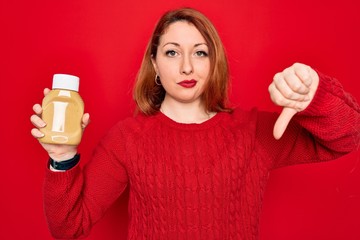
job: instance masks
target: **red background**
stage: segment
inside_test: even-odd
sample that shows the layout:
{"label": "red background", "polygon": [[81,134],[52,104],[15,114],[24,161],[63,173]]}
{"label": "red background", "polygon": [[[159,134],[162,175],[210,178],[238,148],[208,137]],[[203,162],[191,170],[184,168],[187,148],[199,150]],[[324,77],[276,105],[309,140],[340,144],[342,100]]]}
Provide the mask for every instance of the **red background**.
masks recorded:
{"label": "red background", "polygon": [[[52,74],[57,73],[77,74],[81,79],[80,92],[86,102],[86,111],[91,113],[92,122],[86,131],[80,148],[83,158],[81,165],[86,162],[98,141],[115,122],[132,114],[134,106],[131,95],[132,87],[147,41],[158,18],[166,10],[182,6],[189,6],[197,8],[206,14],[212,20],[224,42],[229,58],[233,83],[231,98],[234,103],[245,108],[254,106],[272,111],[280,109],[273,106],[268,96],[267,87],[274,74],[296,61],[303,62],[339,79],[347,90],[360,100],[359,66],[360,44],[360,31],[359,4],[357,0],[327,1],[306,0],[298,1],[274,0],[253,1],[249,0],[197,1],[173,1],[157,0],[140,2],[136,1],[94,0],[80,1],[28,1],[0,1],[1,86],[3,90],[0,94],[3,112],[1,118],[1,156],[0,239],[51,239],[43,213],[42,200],[42,185],[47,155],[30,134],[31,125],[29,119],[32,112],[32,105],[41,101],[43,88],[51,86]],[[261,240],[304,239],[360,239],[360,187],[359,151],[333,162],[284,168],[272,172],[265,196],[263,213],[261,221]],[[95,226],[88,239],[126,239],[126,193],[108,212],[106,216]]]}

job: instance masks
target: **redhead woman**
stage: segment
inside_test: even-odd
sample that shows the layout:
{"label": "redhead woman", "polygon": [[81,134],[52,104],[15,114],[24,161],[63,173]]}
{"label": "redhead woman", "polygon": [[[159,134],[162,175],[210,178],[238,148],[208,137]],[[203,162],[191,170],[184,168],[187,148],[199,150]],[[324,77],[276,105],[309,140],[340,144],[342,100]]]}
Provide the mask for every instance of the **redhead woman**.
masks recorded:
{"label": "redhead woman", "polygon": [[[229,76],[226,54],[217,31],[207,17],[194,9],[183,8],[164,13],[156,26],[149,42],[139,71],[134,89],[134,98],[137,105],[137,114],[133,117],[119,121],[102,140],[95,150],[91,160],[82,169],[77,163],[80,159],[76,146],[41,144],[56,165],[49,165],[45,175],[44,202],[47,219],[51,233],[57,238],[76,238],[87,235],[94,224],[101,218],[112,203],[129,187],[129,239],[231,239],[256,240],[259,235],[259,219],[265,187],[271,170],[290,165],[326,161],[338,158],[358,148],[360,136],[360,108],[354,99],[345,92],[338,81],[304,64],[296,63],[275,75],[269,87],[270,98],[276,104],[284,108],[281,114],[263,112],[256,109],[249,111],[230,107],[227,99]],[[42,138],[41,128],[46,124],[41,118],[42,107],[35,103],[34,108],[32,136]],[[85,129],[89,122],[89,114],[84,114],[82,125]]]}

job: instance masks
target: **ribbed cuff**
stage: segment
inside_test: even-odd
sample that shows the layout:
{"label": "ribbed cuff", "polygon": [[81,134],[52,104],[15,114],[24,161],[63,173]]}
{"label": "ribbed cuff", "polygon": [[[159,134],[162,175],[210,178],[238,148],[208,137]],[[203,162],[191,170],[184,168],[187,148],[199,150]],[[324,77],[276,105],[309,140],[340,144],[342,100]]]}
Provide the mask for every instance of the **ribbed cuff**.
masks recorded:
{"label": "ribbed cuff", "polygon": [[316,71],[319,77],[319,84],[314,96],[314,97],[308,107],[304,110],[298,113],[298,115],[315,116],[327,115],[329,103],[328,101],[333,98],[326,97],[329,93],[335,95],[333,92],[334,86],[332,85],[338,83],[335,81],[330,77],[325,75],[318,71]]}

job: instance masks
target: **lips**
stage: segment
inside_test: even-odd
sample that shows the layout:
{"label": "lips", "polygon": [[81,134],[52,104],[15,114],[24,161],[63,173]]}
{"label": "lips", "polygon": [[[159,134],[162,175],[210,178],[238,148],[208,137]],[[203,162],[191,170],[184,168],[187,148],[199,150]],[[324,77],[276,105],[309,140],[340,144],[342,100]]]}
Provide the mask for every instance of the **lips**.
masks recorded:
{"label": "lips", "polygon": [[197,83],[197,81],[193,79],[189,80],[184,80],[178,83],[179,85],[186,88],[190,88],[194,87]]}

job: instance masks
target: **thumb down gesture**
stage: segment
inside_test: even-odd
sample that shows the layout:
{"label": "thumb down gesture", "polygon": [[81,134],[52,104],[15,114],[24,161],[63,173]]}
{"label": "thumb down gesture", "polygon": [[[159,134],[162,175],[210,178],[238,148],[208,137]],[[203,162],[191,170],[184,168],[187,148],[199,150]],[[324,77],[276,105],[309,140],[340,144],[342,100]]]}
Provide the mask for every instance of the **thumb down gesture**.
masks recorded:
{"label": "thumb down gesture", "polygon": [[306,65],[298,63],[297,63],[274,75],[273,81],[268,87],[271,99],[275,104],[284,107],[274,126],[273,133],[275,139],[280,139],[287,127],[290,121],[295,114],[306,109],[313,99],[319,83],[319,78],[316,72],[310,67]]}

